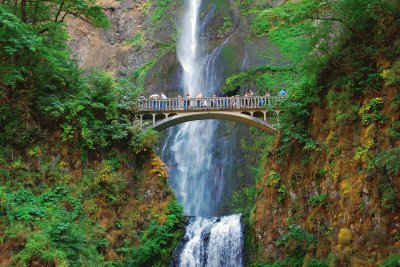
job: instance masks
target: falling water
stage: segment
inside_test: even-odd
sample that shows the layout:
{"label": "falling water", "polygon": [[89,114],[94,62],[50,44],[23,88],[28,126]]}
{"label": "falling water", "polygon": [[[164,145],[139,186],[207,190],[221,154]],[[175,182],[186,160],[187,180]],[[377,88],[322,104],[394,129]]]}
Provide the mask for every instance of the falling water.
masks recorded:
{"label": "falling water", "polygon": [[187,227],[184,241],[187,241],[183,248],[179,258],[179,266],[186,267],[197,267],[204,266],[208,267],[227,266],[242,266],[242,234],[240,222],[240,215],[233,215],[219,218],[203,218],[199,217],[192,220]]}
{"label": "falling water", "polygon": [[[218,123],[214,121],[198,121],[184,124],[178,127],[170,146],[172,160],[166,160],[171,167],[170,180],[178,199],[183,205],[187,215],[196,216],[214,216],[219,208],[223,193],[224,181],[222,174],[221,165],[213,155],[214,144],[213,142]],[[201,5],[201,0],[187,0],[185,4],[185,13],[182,24],[181,35],[177,50],[177,54],[183,70],[183,88],[194,98],[199,92],[206,96],[212,96],[221,85],[223,78],[223,65],[215,63],[221,50],[225,46],[226,41],[217,46],[211,53],[204,53],[204,48],[199,39],[199,32],[201,28],[199,17],[199,12]]]}
{"label": "falling water", "polygon": [[[177,261],[172,265],[183,266],[242,266],[242,234],[240,222],[240,215],[232,215],[219,218],[209,216],[215,216],[220,206],[222,197],[224,193],[224,172],[227,162],[215,156],[216,148],[226,147],[228,143],[221,141],[217,146],[214,141],[219,122],[210,120],[185,123],[172,130],[174,134],[170,132],[161,153],[163,157],[166,153],[172,156],[165,159],[170,167],[170,183],[174,190],[178,199],[183,206],[187,215],[194,216],[204,216],[192,218],[187,226],[184,245]],[[217,61],[220,53],[228,41],[227,39],[210,52],[206,52],[205,46],[200,40],[199,36],[211,15],[210,11],[201,22],[199,16],[201,5],[201,0],[185,0],[185,11],[182,23],[180,40],[177,47],[177,54],[183,70],[182,82],[185,93],[189,93],[194,98],[199,92],[204,96],[212,96],[221,86],[225,78],[224,70],[225,66]]]}

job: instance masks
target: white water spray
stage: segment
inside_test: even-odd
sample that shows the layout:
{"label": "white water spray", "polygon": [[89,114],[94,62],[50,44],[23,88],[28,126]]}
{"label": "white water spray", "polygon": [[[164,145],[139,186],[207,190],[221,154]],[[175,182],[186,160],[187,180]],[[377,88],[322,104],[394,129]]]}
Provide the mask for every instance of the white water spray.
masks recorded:
{"label": "white water spray", "polygon": [[240,222],[240,215],[232,215],[219,218],[197,218],[188,225],[184,239],[188,240],[183,249],[180,255],[180,267],[200,267],[204,266],[209,267],[219,267],[223,266],[230,267],[239,267],[243,265],[242,260],[242,234]]}

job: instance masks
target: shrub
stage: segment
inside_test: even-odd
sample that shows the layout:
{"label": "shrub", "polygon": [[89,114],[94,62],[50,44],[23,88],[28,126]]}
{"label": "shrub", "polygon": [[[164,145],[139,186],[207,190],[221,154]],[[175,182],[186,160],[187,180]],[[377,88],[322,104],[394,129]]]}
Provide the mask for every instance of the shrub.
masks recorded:
{"label": "shrub", "polygon": [[278,187],[281,181],[281,179],[280,174],[273,170],[271,170],[266,180],[266,186],[271,187]]}
{"label": "shrub", "polygon": [[278,190],[278,201],[281,202],[285,200],[288,193],[287,189],[285,185],[281,185],[278,189],[277,192]]}
{"label": "shrub", "polygon": [[393,212],[396,210],[396,206],[397,192],[396,188],[391,184],[380,184],[379,187],[380,194],[381,196],[380,200],[381,204],[382,207]]}
{"label": "shrub", "polygon": [[369,168],[376,168],[382,170],[386,173],[394,175],[396,175],[400,173],[400,148],[398,147],[394,148],[388,149],[378,154],[375,159],[372,160],[369,165]]}
{"label": "shrub", "polygon": [[183,208],[178,202],[172,201],[168,207],[169,212],[166,220],[164,224],[162,224],[156,220],[152,221],[147,229],[142,234],[140,246],[132,248],[132,261],[130,260],[129,265],[138,266],[159,266],[168,265],[170,262],[170,258],[178,242],[183,234],[182,230],[183,228]]}
{"label": "shrub", "polygon": [[384,121],[385,117],[381,112],[383,105],[383,101],[381,97],[377,97],[372,99],[364,104],[359,111],[359,115],[361,116],[362,123],[367,126],[373,123],[377,122],[381,123]]}
{"label": "shrub", "polygon": [[309,233],[300,226],[295,224],[289,224],[287,233],[282,235],[276,242],[277,245],[285,247],[288,251],[290,255],[304,255],[304,252],[308,249],[310,245],[316,243],[316,239],[315,235]]}
{"label": "shrub", "polygon": [[388,133],[389,137],[393,139],[394,140],[399,140],[400,138],[400,121],[395,121],[397,122],[394,122],[392,126],[388,131]]}
{"label": "shrub", "polygon": [[317,259],[311,259],[307,262],[306,267],[328,267],[328,264],[324,261]]}
{"label": "shrub", "polygon": [[387,258],[386,259],[380,266],[381,267],[396,267],[400,266],[400,254],[394,254],[392,255],[391,255]]}
{"label": "shrub", "polygon": [[308,204],[311,206],[326,206],[328,201],[328,195],[326,194],[321,194],[313,196],[312,197],[308,199]]}

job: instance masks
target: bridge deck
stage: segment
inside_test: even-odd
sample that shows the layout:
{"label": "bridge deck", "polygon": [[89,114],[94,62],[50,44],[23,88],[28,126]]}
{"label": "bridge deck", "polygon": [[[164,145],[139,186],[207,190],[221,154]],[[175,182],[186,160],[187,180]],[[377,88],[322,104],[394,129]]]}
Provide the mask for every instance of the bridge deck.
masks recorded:
{"label": "bridge deck", "polygon": [[265,110],[268,108],[276,108],[278,103],[286,97],[282,96],[263,96],[247,97],[237,96],[235,97],[215,97],[193,98],[178,98],[156,99],[138,99],[140,113],[150,113],[155,112],[159,113],[170,112],[174,112],[181,113],[199,111],[230,111],[228,110],[237,111],[243,111],[250,110],[254,111],[261,110]]}

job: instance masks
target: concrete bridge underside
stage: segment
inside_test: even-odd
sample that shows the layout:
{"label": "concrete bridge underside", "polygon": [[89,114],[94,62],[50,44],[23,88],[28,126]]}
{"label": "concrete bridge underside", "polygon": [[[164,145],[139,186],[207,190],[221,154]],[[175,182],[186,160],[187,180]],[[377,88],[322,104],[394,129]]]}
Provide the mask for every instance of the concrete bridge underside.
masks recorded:
{"label": "concrete bridge underside", "polygon": [[[157,131],[161,131],[175,125],[186,122],[200,120],[213,119],[234,121],[246,124],[257,128],[271,134],[277,134],[277,129],[267,122],[264,113],[264,120],[260,118],[238,112],[226,111],[208,111],[201,112],[198,111],[194,112],[189,112],[174,114],[164,114],[166,118],[155,122],[151,125],[149,127]],[[150,114],[155,118],[156,114]]]}

